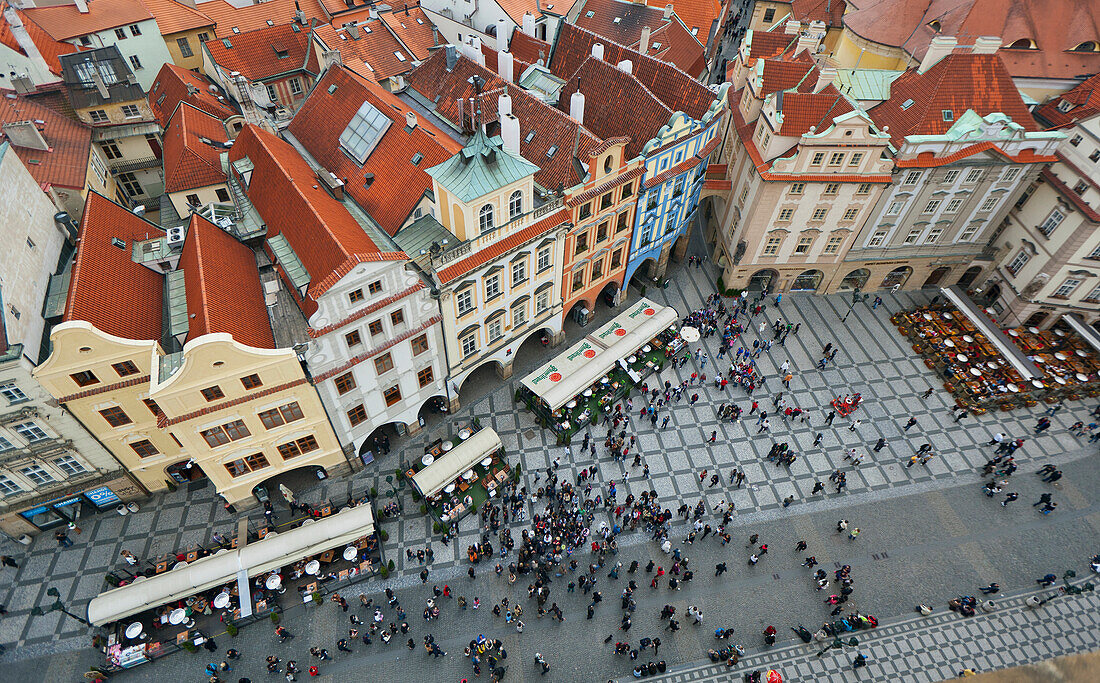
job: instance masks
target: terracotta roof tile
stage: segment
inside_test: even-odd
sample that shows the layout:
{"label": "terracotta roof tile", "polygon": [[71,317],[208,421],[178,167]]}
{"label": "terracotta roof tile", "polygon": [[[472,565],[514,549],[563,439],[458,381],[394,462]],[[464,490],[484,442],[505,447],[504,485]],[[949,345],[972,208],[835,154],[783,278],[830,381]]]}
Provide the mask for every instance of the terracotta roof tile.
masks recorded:
{"label": "terracotta roof tile", "polygon": [[676,15],[689,30],[697,29],[696,36],[701,43],[706,42],[713,23],[717,21],[722,11],[722,0],[647,0],[647,4],[653,7],[658,7],[663,10],[666,5],[672,4]]}
{"label": "terracotta roof tile", "polygon": [[821,131],[830,126],[835,118],[855,110],[851,104],[831,83],[818,93],[808,93],[796,92],[784,93],[782,104],[783,119],[777,134],[784,136],[798,137],[808,132],[811,127]]}
{"label": "terracotta roof tile", "polygon": [[531,225],[478,251],[472,255],[440,270],[437,275],[441,283],[445,284],[453,281],[532,240],[569,221],[571,216],[571,211],[567,209],[561,209],[537,221]]}
{"label": "terracotta roof tile", "polygon": [[[337,29],[329,25],[318,26],[314,30],[316,36],[330,49],[337,50],[344,59],[357,59],[363,61],[370,69],[374,80],[380,81],[393,76],[407,73],[413,68],[415,56],[407,53],[405,49],[380,21],[373,20],[358,27],[359,38],[353,38],[351,32],[343,28]],[[370,33],[365,32],[367,28],[371,29]]]}
{"label": "terracotta roof tile", "polygon": [[[56,40],[34,22],[25,19],[20,10],[13,10],[52,72],[57,75],[61,76],[60,56],[79,51],[80,47]],[[25,56],[22,46],[18,42],[13,33],[5,15],[0,17],[0,43]],[[0,15],[2,15],[8,6],[7,2],[0,2]]]}
{"label": "terracotta roof tile", "polygon": [[404,253],[381,252],[348,210],[319,186],[312,168],[288,143],[255,126],[246,125],[230,150],[230,161],[236,161],[248,156],[254,167],[246,195],[267,224],[269,237],[283,234],[312,278],[307,294],[314,301],[357,263],[369,261],[405,259]]}
{"label": "terracotta roof tile", "polygon": [[790,57],[783,57],[769,58],[764,60],[760,74],[759,88],[756,93],[757,98],[776,92],[784,91],[803,86],[808,86],[811,90],[817,80],[815,63],[807,51],[800,51],[797,55]]}
{"label": "terracotta roof tile", "polygon": [[[521,26],[523,17],[526,12],[532,13],[537,19],[544,14],[544,9],[551,14],[564,17],[579,0],[495,0],[496,4],[519,26]],[[552,4],[553,8],[548,7]]]}
{"label": "terracotta roof tile", "polygon": [[[481,46],[482,53],[485,57],[485,67],[494,73],[499,74],[498,52],[494,48],[483,42]],[[513,53],[513,77],[518,79],[531,64],[518,58]]]}
{"label": "terracotta roof tile", "polygon": [[[246,32],[223,39],[209,40],[204,44],[215,64],[229,72],[238,71],[251,82],[297,71],[306,71],[315,75],[317,71],[315,50],[312,45],[309,30],[296,24],[278,24]],[[224,45],[227,40],[231,48]]]}
{"label": "terracotta roof tile", "polygon": [[1050,163],[1060,160],[1056,155],[1036,155],[1032,149],[1024,149],[1017,155],[1008,154],[992,142],[987,141],[968,146],[952,154],[940,157],[935,156],[932,152],[923,152],[915,157],[907,159],[896,159],[895,164],[901,168],[931,168],[948,165],[977,154],[988,151],[998,155],[1014,163]]}
{"label": "terracotta roof tile", "polygon": [[[402,6],[398,3],[394,3],[393,11],[387,12],[379,12],[379,18],[416,59],[422,61],[428,58],[430,49],[436,46],[436,40],[433,30],[433,25],[418,4],[409,3]],[[438,40],[446,42],[441,36]]]}
{"label": "terracotta roof tile", "polygon": [[575,25],[606,39],[637,51],[640,47],[640,38],[644,26],[650,27],[651,35],[647,55],[673,64],[690,75],[698,76],[706,64],[704,42],[710,25],[699,29],[703,34],[701,39],[696,37],[676,18],[664,19],[664,4],[660,9],[643,4],[621,0],[586,0]]}
{"label": "terracotta roof tile", "polygon": [[763,58],[776,57],[784,53],[791,47],[796,44],[798,36],[774,31],[747,31],[746,36],[749,52],[749,58],[746,62],[747,66],[751,66],[756,59]]}
{"label": "terracotta roof tile", "polygon": [[[355,74],[345,67],[337,66],[329,69],[300,108],[288,129],[321,165],[346,181],[345,190],[390,235],[395,234],[433,184],[425,170],[446,160],[461,150],[461,146],[437,128],[433,122],[419,118],[416,127],[407,131],[406,113],[410,111],[406,104],[379,85]],[[340,136],[365,100],[392,120],[362,166],[340,149]],[[374,178],[369,187],[364,186],[369,173]],[[415,165],[412,160],[417,154],[421,157]]]}
{"label": "terracotta roof tile", "polygon": [[[160,228],[93,191],[88,193],[81,221],[78,247],[73,264],[64,321],[79,320],[87,321],[103,332],[131,340],[160,340],[162,329],[163,276],[144,266],[134,262],[131,257],[132,241],[146,239],[165,234]],[[112,240],[121,240],[121,246],[114,244]]]}
{"label": "terracotta roof tile", "polygon": [[[213,19],[216,23],[215,34],[219,39],[269,26],[268,21],[275,25],[295,23],[296,19],[296,10],[299,6],[305,15],[307,25],[310,20],[328,22],[329,18],[319,0],[271,0],[238,8],[223,0],[213,0],[201,4],[201,12]],[[300,26],[304,31],[308,29],[304,26]]]}
{"label": "terracotta roof tile", "polygon": [[1100,112],[1100,72],[1084,81],[1069,91],[1051,99],[1034,110],[1036,117],[1045,122],[1052,128],[1064,127],[1096,115]]}
{"label": "terracotta roof tile", "polygon": [[529,35],[517,28],[512,34],[508,48],[515,58],[530,64],[537,63],[541,57],[545,65],[549,61],[552,49],[550,44]]}
{"label": "terracotta roof tile", "polygon": [[188,318],[188,341],[210,333],[228,333],[239,343],[258,348],[276,348],[267,311],[264,293],[253,252],[220,228],[197,214],[192,214],[178,267],[184,272]]}
{"label": "terracotta roof tile", "polygon": [[206,143],[203,139],[224,143],[229,139],[224,126],[219,120],[187,104],[183,104],[176,111],[163,134],[163,157],[166,192],[175,192],[224,183],[226,178],[221,166],[220,155],[223,149]]}
{"label": "terracotta roof tile", "polygon": [[[911,68],[892,82],[890,99],[870,109],[869,113],[880,127],[888,126],[894,146],[899,148],[907,135],[939,135],[947,132],[958,117],[969,109],[982,116],[997,112],[1005,114],[1028,131],[1037,131],[1038,127],[1022,99],[1005,65],[996,54],[953,53],[945,57],[922,74]],[[952,121],[945,121],[944,111],[952,111]]]}
{"label": "terracotta roof tile", "polygon": [[791,0],[791,12],[794,18],[804,23],[811,21],[822,21],[830,28],[842,26],[842,20],[848,4],[842,0]]}
{"label": "terracotta roof tile", "polygon": [[[0,90],[0,123],[23,121],[45,121],[44,125],[37,126],[50,149],[42,150],[12,145],[12,148],[38,183],[44,186],[51,185],[83,190],[85,186],[88,168],[92,134],[90,128],[40,103],[34,98],[8,91]],[[0,139],[7,139],[1,135]]]}
{"label": "terracotta roof tile", "polygon": [[161,34],[166,36],[176,33],[212,26],[216,23],[200,10],[188,6],[176,0],[140,0],[146,7],[156,20]]}
{"label": "terracotta roof tile", "polygon": [[204,76],[170,63],[165,63],[156,77],[148,95],[149,103],[155,117],[162,128],[167,126],[169,120],[179,104],[184,102],[222,121],[239,114],[232,102],[217,89],[218,95],[211,91],[212,82]]}
{"label": "terracotta roof tile", "polygon": [[23,10],[23,16],[36,24],[56,41],[61,41],[151,19],[153,16],[140,0],[92,0],[87,3],[88,13],[81,13],[74,4],[28,8]]}

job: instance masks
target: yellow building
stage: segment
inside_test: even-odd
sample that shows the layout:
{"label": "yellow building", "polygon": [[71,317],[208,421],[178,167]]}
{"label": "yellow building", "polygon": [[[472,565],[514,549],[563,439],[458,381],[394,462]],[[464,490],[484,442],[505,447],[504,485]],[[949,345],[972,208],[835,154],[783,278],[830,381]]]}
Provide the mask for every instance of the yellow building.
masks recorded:
{"label": "yellow building", "polygon": [[[194,214],[182,242],[94,192],[88,199],[81,225],[81,243],[74,263],[64,321],[52,330],[52,355],[34,371],[36,378],[89,429],[150,492],[207,477],[229,504],[245,507],[255,503],[253,488],[274,476],[293,469],[312,468],[334,475],[350,469],[315,390],[292,349],[276,349],[252,252],[215,225]],[[143,265],[143,246],[154,240],[164,240],[158,250],[179,267],[164,275],[158,261]]]}
{"label": "yellow building", "polygon": [[176,0],[140,0],[153,15],[174,64],[188,70],[200,70],[202,65],[202,43],[213,38],[215,21],[201,11]]}

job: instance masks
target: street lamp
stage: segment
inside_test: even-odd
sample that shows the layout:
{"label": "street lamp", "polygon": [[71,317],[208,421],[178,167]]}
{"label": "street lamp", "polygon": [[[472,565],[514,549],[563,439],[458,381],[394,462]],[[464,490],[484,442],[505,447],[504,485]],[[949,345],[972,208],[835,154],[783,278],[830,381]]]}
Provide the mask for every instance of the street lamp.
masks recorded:
{"label": "street lamp", "polygon": [[849,309],[841,319],[841,322],[845,322],[847,318],[854,309],[855,305],[860,302],[865,302],[869,298],[869,294],[861,293],[860,288],[857,288],[853,291],[852,302]]}
{"label": "street lamp", "polygon": [[83,618],[66,610],[60,599],[60,594],[57,588],[51,587],[46,590],[47,595],[55,598],[55,602],[44,610],[41,606],[32,607],[31,614],[35,616],[44,616],[47,612],[59,611],[68,616],[86,625],[91,626],[89,622]]}
{"label": "street lamp", "polygon": [[[387,498],[392,499],[396,499],[400,511],[403,513],[403,506],[398,489],[393,486],[393,475],[386,475],[385,480],[390,489],[386,494]],[[403,483],[403,481],[399,483]]]}
{"label": "street lamp", "polygon": [[830,649],[840,649],[846,645],[853,647],[857,647],[859,643],[858,639],[854,637],[850,638],[847,642],[842,641],[837,635],[833,641],[825,646],[822,650],[817,653],[818,658],[822,656]]}

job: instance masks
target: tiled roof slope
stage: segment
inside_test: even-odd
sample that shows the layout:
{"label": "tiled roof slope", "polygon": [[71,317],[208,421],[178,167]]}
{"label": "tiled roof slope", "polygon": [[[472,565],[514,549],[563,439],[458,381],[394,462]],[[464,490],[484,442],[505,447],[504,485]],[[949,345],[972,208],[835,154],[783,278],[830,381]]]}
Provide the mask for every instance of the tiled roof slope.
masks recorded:
{"label": "tiled roof slope", "polygon": [[156,20],[162,36],[215,25],[215,21],[200,10],[188,6],[176,0],[140,0],[146,7]]}
{"label": "tiled roof slope", "polygon": [[804,23],[811,21],[823,21],[827,27],[842,27],[842,20],[848,4],[843,0],[791,0],[791,13],[794,18]]}
{"label": "tiled roof slope", "polygon": [[[292,120],[289,130],[320,164],[346,181],[345,190],[389,235],[394,235],[433,184],[425,170],[449,158],[461,149],[460,145],[421,116],[416,127],[407,131],[406,113],[410,110],[401,100],[378,84],[365,79],[342,66],[335,66],[327,71]],[[392,120],[362,167],[340,149],[340,136],[365,100]],[[374,177],[371,186],[364,187],[368,173]],[[415,155],[422,156],[416,165],[412,162]]]}
{"label": "tiled roof slope", "polygon": [[187,104],[183,104],[177,109],[163,135],[163,150],[165,185],[165,192],[175,192],[227,182],[221,166],[220,155],[223,149],[206,143],[203,139],[224,143],[229,139],[223,124],[215,118]]}
{"label": "tiled roof slope", "polygon": [[[672,63],[689,74],[698,75],[701,71],[700,65],[705,65],[705,48],[675,17],[665,20],[663,6],[659,8],[624,0],[587,0],[576,20],[576,26],[592,32],[602,38],[638,50],[643,27],[648,26],[652,31],[647,55]],[[705,42],[709,25],[701,30]]]}
{"label": "tiled roof slope", "polygon": [[[81,320],[90,323],[103,332],[131,340],[161,340],[162,326],[163,276],[144,266],[134,262],[131,257],[131,242],[164,235],[160,228],[94,191],[87,196],[80,226],[78,246],[72,269],[64,321]],[[121,246],[112,243],[114,239],[121,240]]]}
{"label": "tiled roof slope", "polygon": [[[314,19],[326,23],[329,19],[319,0],[272,0],[239,8],[235,7],[224,0],[213,0],[201,4],[201,11],[216,22],[215,34],[219,39],[269,26],[268,21],[275,25],[295,23],[297,6],[304,12],[307,24]],[[308,27],[299,25],[304,32]]]}
{"label": "tiled roof slope", "polygon": [[756,59],[773,57],[778,56],[797,43],[798,36],[776,31],[747,31],[745,41],[748,42],[749,58],[746,63],[747,66],[752,66]]}
{"label": "tiled roof slope", "polygon": [[537,18],[543,15],[543,10],[555,15],[565,16],[578,0],[521,0],[493,0],[518,26],[521,26],[523,17],[526,12],[530,12]]}
{"label": "tiled roof slope", "polygon": [[644,85],[668,107],[674,111],[681,111],[697,120],[707,112],[715,97],[711,90],[671,64],[646,56],[614,42],[610,42],[591,32],[569,24],[562,24],[553,51],[550,68],[558,77],[568,80],[574,75],[584,61],[590,57],[593,43],[602,43],[605,48],[604,60],[613,65],[625,60],[633,62],[632,75]]}
{"label": "tiled roof slope", "polygon": [[[647,0],[648,5],[662,9],[669,4],[673,5],[674,12],[689,30],[697,29],[696,36],[700,42],[705,43],[714,21],[718,19],[722,10],[721,0]],[[828,0],[820,0],[824,3]]]}
{"label": "tiled roof slope", "polygon": [[[208,41],[205,45],[215,63],[229,72],[238,71],[249,80],[253,81],[303,69],[315,74],[319,71],[316,52],[313,48],[309,30],[295,24],[278,24],[231,36],[225,39]],[[280,57],[278,52],[286,52],[286,57]],[[226,48],[225,41],[232,46]]]}
{"label": "tiled roof slope", "polygon": [[[410,74],[407,79],[410,86],[430,101],[436,103],[436,113],[458,129],[469,130],[470,111],[465,111],[467,124],[463,126],[463,112],[458,108],[456,100],[473,98],[474,92],[468,80],[476,74],[485,80],[482,101],[482,120],[487,123],[498,120],[498,98],[506,89],[512,99],[512,112],[520,122],[520,151],[522,156],[540,168],[535,174],[535,182],[545,189],[555,189],[559,186],[570,187],[581,181],[573,162],[575,146],[577,159],[587,160],[587,155],[603,141],[588,128],[579,124],[561,111],[539,100],[517,86],[506,83],[495,74],[460,55],[453,72],[446,71],[446,54],[440,49]],[[553,156],[546,156],[552,147],[557,148]],[[535,136],[526,139],[533,130]]]}
{"label": "tiled roof slope", "polygon": [[[379,12],[379,18],[408,50],[412,52],[417,60],[422,61],[428,58],[430,49],[436,45],[436,39],[432,29],[433,25],[418,4],[408,3],[404,4],[394,2],[392,12]],[[441,36],[439,40],[444,41]]]}
{"label": "tiled roof slope", "polygon": [[820,132],[832,124],[832,119],[855,110],[834,86],[830,84],[817,93],[790,92],[783,95],[782,107],[783,121],[777,133],[783,136],[800,136],[808,132],[811,127]]}
{"label": "tiled roof slope", "polygon": [[531,64],[539,62],[540,56],[544,63],[549,61],[552,49],[550,44],[529,35],[518,28],[513,31],[508,48],[515,58]]}
{"label": "tiled roof slope", "polygon": [[[20,10],[13,10],[34,44],[52,72],[57,75],[61,75],[60,56],[81,50],[78,46],[56,40],[34,22],[25,19]],[[0,43],[25,56],[22,46],[17,41],[7,20],[6,16],[0,16]],[[0,1],[0,15],[3,15],[8,3]]]}
{"label": "tiled roof slope", "polygon": [[[370,69],[375,80],[381,80],[410,71],[413,67],[414,56],[406,53],[405,49],[397,40],[378,20],[373,20],[359,28],[359,38],[354,38],[345,28],[337,29],[329,25],[317,26],[314,30],[317,37],[330,49],[339,51],[342,58],[350,61],[356,59],[363,61]],[[371,27],[371,32],[367,33],[364,27]],[[400,53],[404,59],[399,59],[395,53]]]}
{"label": "tiled roof slope", "polygon": [[192,214],[178,267],[184,272],[188,318],[188,341],[210,333],[228,333],[239,343],[258,348],[276,348],[265,302],[265,298],[253,252],[217,226],[197,214]]}
{"label": "tiled roof slope", "polygon": [[155,79],[148,96],[150,106],[158,123],[164,128],[179,104],[184,102],[222,121],[239,114],[229,99],[211,91],[212,82],[204,76],[170,63],[165,63]]}
{"label": "tiled roof slope", "polygon": [[44,121],[39,127],[49,149],[41,150],[16,146],[11,146],[36,181],[43,186],[52,185],[83,190],[86,182],[92,136],[90,128],[26,96],[0,90],[0,123],[23,121]]}
{"label": "tiled roof slope", "polygon": [[[899,147],[907,135],[937,135],[945,133],[967,109],[983,116],[997,112],[1005,114],[1028,131],[1037,131],[1038,127],[1022,99],[1005,65],[996,54],[951,53],[920,75],[915,69],[908,70],[892,83],[890,99],[870,109],[869,113],[880,128],[887,125],[894,145]],[[943,110],[953,111],[953,121],[944,121]]]}
{"label": "tiled roof slope", "polygon": [[761,97],[776,92],[797,88],[801,91],[811,91],[816,84],[816,68],[813,59],[807,51],[803,50],[792,57],[774,58],[767,59],[762,63],[760,85],[757,95]]}
{"label": "tiled roof slope", "polygon": [[140,0],[91,0],[87,3],[88,13],[81,13],[74,4],[28,8],[23,10],[23,17],[35,23],[56,41],[61,41],[151,19],[152,15]]}
{"label": "tiled roof slope", "polygon": [[1071,125],[1075,122],[1089,118],[1100,113],[1100,72],[1067,92],[1055,97],[1038,107],[1034,111],[1036,117],[1045,122],[1052,128],[1058,128]]}
{"label": "tiled roof slope", "polygon": [[400,252],[381,252],[346,208],[321,188],[310,165],[286,142],[255,126],[246,125],[230,150],[230,161],[236,161],[248,156],[254,167],[247,191],[248,198],[267,223],[268,237],[283,234],[312,278],[307,294],[313,301],[336,282],[330,275],[347,272],[357,263],[369,261],[402,260],[408,257]]}
{"label": "tiled roof slope", "polygon": [[[486,43],[482,41],[481,46],[482,53],[485,57],[485,67],[492,72],[499,74],[499,62],[497,50]],[[518,58],[513,53],[513,77],[518,79],[531,64]]]}

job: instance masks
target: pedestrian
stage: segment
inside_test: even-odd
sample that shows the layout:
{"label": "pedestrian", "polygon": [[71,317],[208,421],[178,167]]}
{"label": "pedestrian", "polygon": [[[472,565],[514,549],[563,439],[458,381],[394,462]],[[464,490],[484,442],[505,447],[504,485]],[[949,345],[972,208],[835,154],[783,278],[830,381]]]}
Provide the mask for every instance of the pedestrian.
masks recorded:
{"label": "pedestrian", "polygon": [[848,525],[848,520],[842,519],[838,521],[836,529],[836,533],[841,533],[847,529]]}
{"label": "pedestrian", "polygon": [[803,540],[799,540],[796,544],[795,548],[795,552],[798,553],[806,549],[808,544]]}
{"label": "pedestrian", "polygon": [[884,437],[880,437],[877,441],[873,449],[875,452],[879,452],[886,444],[886,441]]}
{"label": "pedestrian", "polygon": [[853,669],[856,669],[867,666],[866,656],[861,653],[860,652],[853,660],[852,665]]}
{"label": "pedestrian", "polygon": [[854,433],[861,423],[861,420],[857,419],[851,423],[849,427],[849,431],[853,431]]}
{"label": "pedestrian", "polygon": [[931,396],[934,391],[933,387],[929,387],[922,395],[922,399],[926,399]]}
{"label": "pedestrian", "polygon": [[910,416],[902,431],[908,431],[909,428],[913,426],[917,423],[917,418]]}
{"label": "pedestrian", "polygon": [[860,534],[861,530],[858,526],[849,531],[848,537],[850,541],[854,540]]}
{"label": "pedestrian", "polygon": [[992,594],[998,593],[1000,590],[1000,585],[994,582],[985,587],[981,587],[980,590],[982,593],[987,595]]}
{"label": "pedestrian", "polygon": [[60,529],[54,533],[55,540],[58,542],[58,546],[62,548],[66,548],[71,546],[74,544],[65,531]]}
{"label": "pedestrian", "polygon": [[1016,500],[1020,495],[1016,492],[1010,492],[1006,494],[1006,499],[1001,502],[1002,507],[1007,507],[1008,503]]}
{"label": "pedestrian", "polygon": [[725,562],[721,562],[716,565],[715,576],[717,577],[726,572],[727,571],[727,567]]}
{"label": "pedestrian", "polygon": [[8,566],[14,568],[18,568],[19,566],[17,562],[11,557],[6,555],[0,555],[0,563],[2,563],[2,566]]}
{"label": "pedestrian", "polygon": [[429,573],[427,568],[421,570],[420,574],[419,574],[422,584],[425,584],[427,581]]}

